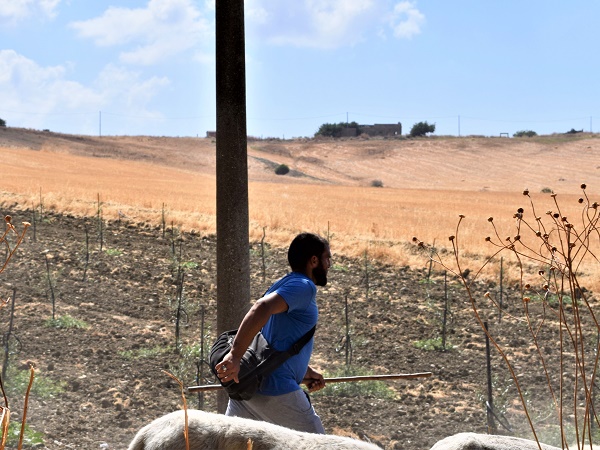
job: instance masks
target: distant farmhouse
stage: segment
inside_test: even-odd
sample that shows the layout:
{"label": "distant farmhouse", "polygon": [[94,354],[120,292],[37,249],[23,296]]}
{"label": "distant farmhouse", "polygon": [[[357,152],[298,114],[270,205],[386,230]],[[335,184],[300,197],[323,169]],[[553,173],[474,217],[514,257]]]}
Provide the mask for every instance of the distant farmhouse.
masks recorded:
{"label": "distant farmhouse", "polygon": [[361,125],[360,124],[358,128],[354,127],[344,128],[343,127],[341,137],[355,137],[359,135],[359,133],[368,135],[372,137],[379,136],[400,136],[402,133],[402,126],[400,122],[396,124],[383,124],[365,125]]}

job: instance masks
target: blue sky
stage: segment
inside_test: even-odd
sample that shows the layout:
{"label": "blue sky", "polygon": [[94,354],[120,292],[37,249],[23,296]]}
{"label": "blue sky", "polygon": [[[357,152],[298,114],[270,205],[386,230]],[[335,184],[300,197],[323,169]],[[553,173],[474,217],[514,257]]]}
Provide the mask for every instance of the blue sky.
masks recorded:
{"label": "blue sky", "polygon": [[[489,135],[534,129],[539,135],[578,129],[600,130],[600,58],[596,57],[600,38],[600,3],[595,0],[502,0],[247,0],[245,4],[248,135],[287,138],[313,135],[321,124],[354,121],[363,124],[402,122],[405,134],[417,121],[436,123],[436,135]],[[0,116],[10,126],[43,129],[75,134],[189,136],[204,136],[207,130],[215,130],[214,0],[3,0],[0,4]]]}

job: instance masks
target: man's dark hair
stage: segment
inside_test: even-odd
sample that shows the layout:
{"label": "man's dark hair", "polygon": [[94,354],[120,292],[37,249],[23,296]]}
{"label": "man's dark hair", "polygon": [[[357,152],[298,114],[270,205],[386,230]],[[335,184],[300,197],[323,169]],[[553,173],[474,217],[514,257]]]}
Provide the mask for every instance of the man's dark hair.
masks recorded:
{"label": "man's dark hair", "polygon": [[295,237],[290,246],[288,252],[288,261],[292,270],[295,271],[304,273],[307,264],[310,260],[312,256],[317,256],[319,260],[329,245],[328,241],[318,235],[310,233],[301,233]]}

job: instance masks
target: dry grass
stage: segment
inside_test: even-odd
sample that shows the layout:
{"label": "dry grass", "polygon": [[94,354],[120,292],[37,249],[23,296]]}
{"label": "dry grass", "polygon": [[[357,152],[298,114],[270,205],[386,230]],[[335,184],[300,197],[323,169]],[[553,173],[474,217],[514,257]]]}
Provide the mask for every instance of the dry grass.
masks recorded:
{"label": "dry grass", "polygon": [[[589,181],[597,172],[595,164],[600,147],[594,134],[585,139],[556,137],[537,140],[455,138],[408,141],[317,141],[251,142],[249,146],[251,239],[260,240],[265,227],[268,243],[285,246],[294,234],[302,230],[312,230],[331,237],[334,253],[358,256],[367,251],[372,258],[396,264],[425,267],[428,260],[411,244],[412,236],[448,249],[448,236],[454,234],[459,214],[467,216],[461,227],[461,247],[471,254],[474,267],[493,250],[483,241],[491,232],[487,218],[494,215],[496,227],[509,235],[514,232],[513,215],[517,208],[527,205],[521,190],[529,187],[540,212],[554,207],[549,194],[538,194],[543,187],[564,187],[564,194],[557,189],[568,216],[579,215],[578,184],[588,181],[590,195],[600,190]],[[215,233],[215,210],[214,142],[204,139],[123,137],[91,138],[33,134],[19,129],[8,146],[0,140],[3,164],[0,168],[3,202],[23,208],[43,207],[81,215],[96,215],[99,194],[105,219],[124,217],[134,221],[160,223],[164,204],[167,224],[208,233]],[[274,176],[272,164],[284,163],[305,176],[294,178]],[[383,179],[385,188],[368,187],[373,179]],[[29,139],[21,145],[15,140],[25,135]]]}

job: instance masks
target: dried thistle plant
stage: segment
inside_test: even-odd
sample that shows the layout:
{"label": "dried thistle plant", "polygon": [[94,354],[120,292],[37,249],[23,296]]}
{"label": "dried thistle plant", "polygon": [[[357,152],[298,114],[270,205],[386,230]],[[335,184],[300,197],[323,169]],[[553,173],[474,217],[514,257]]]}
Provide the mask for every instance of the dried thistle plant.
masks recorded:
{"label": "dried thistle plant", "polygon": [[483,262],[477,271],[472,271],[468,278],[464,276],[462,250],[460,243],[460,227],[466,216],[460,214],[455,233],[448,238],[452,247],[451,256],[444,259],[433,246],[429,246],[415,237],[412,241],[425,250],[428,257],[456,276],[465,287],[475,318],[500,355],[509,371],[534,438],[539,443],[539,435],[544,433],[549,420],[542,424],[532,418],[531,410],[535,408],[526,396],[527,388],[521,374],[517,375],[515,350],[498,334],[488,331],[484,325],[488,313],[501,307],[490,294],[476,294],[475,284],[484,267],[492,263],[502,254],[510,254],[518,267],[520,275],[518,282],[521,302],[509,316],[514,323],[524,325],[530,348],[534,349],[535,363],[528,364],[526,370],[545,380],[547,399],[552,404],[554,425],[560,429],[559,441],[563,448],[569,448],[568,443],[576,441],[577,448],[598,439],[598,433],[593,434],[600,426],[598,415],[600,411],[594,401],[594,393],[599,366],[600,344],[600,327],[596,313],[598,300],[582,283],[588,275],[582,270],[587,263],[598,264],[600,250],[599,205],[588,197],[585,184],[581,184],[582,194],[578,201],[581,207],[581,215],[574,220],[562,214],[557,195],[552,193],[554,208],[539,216],[528,190],[522,192],[529,204],[527,210],[519,207],[513,215],[515,229],[509,233],[503,233],[496,228],[493,217],[488,218],[493,233],[484,239],[494,248],[493,254]]}
{"label": "dried thistle plant", "polygon": [[[20,233],[12,223],[12,217],[8,215],[4,217],[5,227],[4,233],[0,237],[0,242],[5,248],[5,256],[4,261],[0,267],[0,273],[4,272],[9,262],[24,239],[27,228],[31,225],[27,222],[23,222]],[[4,385],[2,378],[0,376],[0,388],[4,401],[4,406],[0,406],[0,425],[2,432],[2,436],[0,442],[0,450],[4,450],[8,434],[10,414],[9,402],[5,392]],[[19,440],[18,449],[22,448],[26,415],[29,397],[30,392],[34,377],[34,370],[31,368],[30,382],[28,386],[25,402],[20,436]],[[0,308],[7,305],[10,299],[5,300],[1,299]]]}

